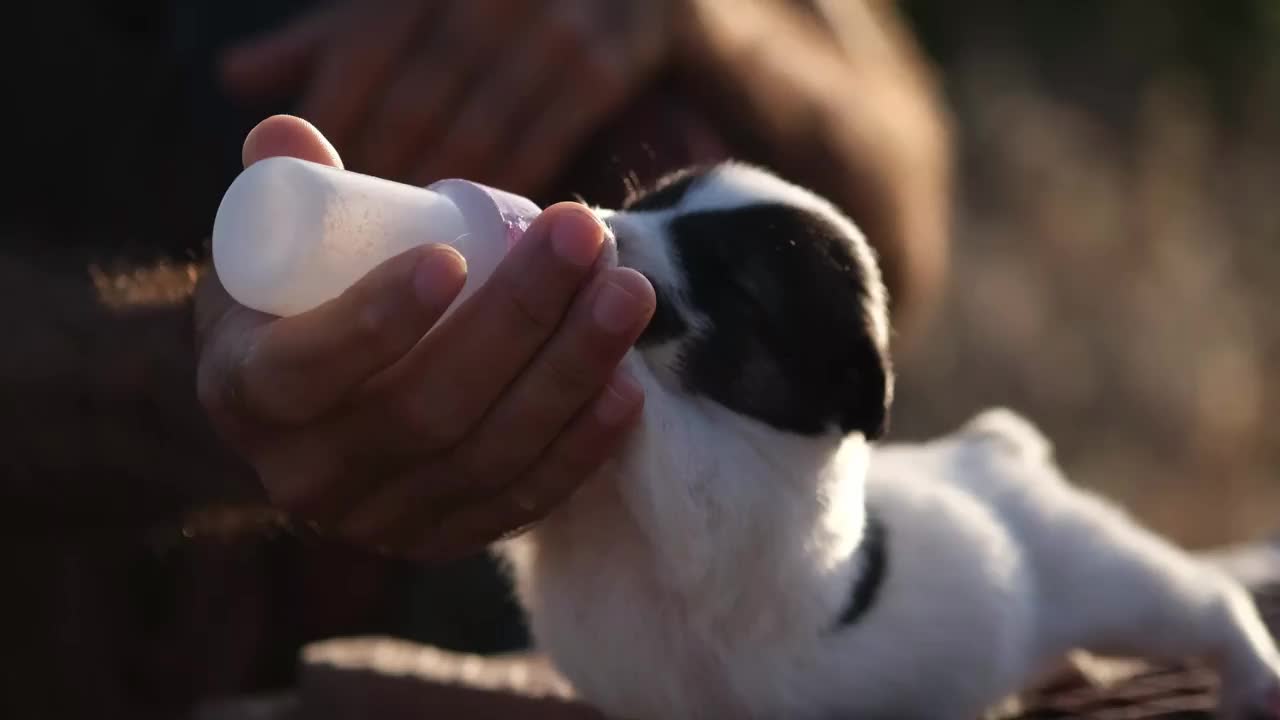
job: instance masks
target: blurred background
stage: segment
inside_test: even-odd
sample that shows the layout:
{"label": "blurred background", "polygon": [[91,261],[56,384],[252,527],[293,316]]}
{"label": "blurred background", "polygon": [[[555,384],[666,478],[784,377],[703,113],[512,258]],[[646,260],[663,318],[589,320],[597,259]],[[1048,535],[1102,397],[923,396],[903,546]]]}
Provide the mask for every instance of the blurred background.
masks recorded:
{"label": "blurred background", "polygon": [[1150,524],[1185,543],[1200,546],[1268,534],[1280,526],[1280,427],[1272,421],[1280,407],[1280,325],[1273,312],[1280,278],[1280,4],[1266,0],[1207,3],[1191,1],[1102,2],[907,2],[903,6],[942,73],[957,132],[958,169],[951,286],[927,341],[905,364],[897,417],[903,435],[922,436],[950,428],[979,406],[1007,403],[1042,424],[1074,480],[1114,498]]}
{"label": "blurred background", "polygon": [[[952,125],[956,161],[948,285],[930,325],[900,359],[893,438],[916,439],[951,430],[984,406],[1014,407],[1045,429],[1073,480],[1115,499],[1161,532],[1195,548],[1257,538],[1280,530],[1280,381],[1280,324],[1272,316],[1280,265],[1280,7],[1274,0],[1080,0],[1060,2],[909,0],[898,8],[936,72]],[[31,685],[11,674],[0,701],[35,692],[54,704],[72,668],[83,667],[76,693],[146,697],[158,708],[192,694],[284,682],[297,642],[328,634],[380,628],[368,610],[432,602],[399,566],[384,574],[369,556],[329,548],[325,563],[312,563],[304,541],[283,535],[211,542],[174,535],[175,512],[256,496],[241,467],[180,438],[208,435],[208,429],[167,409],[172,400],[155,393],[58,397],[75,415],[55,418],[44,379],[52,367],[96,377],[107,372],[96,365],[75,366],[78,343],[111,345],[111,337],[69,335],[52,342],[38,331],[60,322],[59,307],[25,305],[27,293],[57,282],[55,270],[74,257],[102,303],[137,321],[183,325],[160,310],[185,302],[217,199],[226,182],[226,150],[174,115],[200,101],[173,64],[168,4],[154,1],[120,6],[67,1],[14,8],[3,45],[7,192],[0,208],[0,272],[12,341],[0,344],[0,421],[14,450],[9,470],[0,458],[8,586],[4,616],[17,646],[54,679]],[[166,458],[173,470],[162,488],[134,486],[126,458],[100,472],[76,460],[87,443],[123,459],[141,452]],[[116,348],[112,378],[150,375],[147,353],[175,352],[139,345]],[[459,613],[403,633],[448,645],[451,627],[484,621]],[[260,657],[249,671],[229,661],[195,679],[196,658],[216,652]],[[66,465],[38,474],[24,467],[22,457],[51,449]],[[368,602],[326,610],[335,577]],[[289,629],[271,642],[225,630],[244,622]],[[261,578],[274,603],[236,589],[248,578]],[[170,367],[174,387],[185,387],[188,360]],[[210,638],[224,632],[242,639],[210,649]],[[88,429],[94,416],[111,416],[110,430]]]}

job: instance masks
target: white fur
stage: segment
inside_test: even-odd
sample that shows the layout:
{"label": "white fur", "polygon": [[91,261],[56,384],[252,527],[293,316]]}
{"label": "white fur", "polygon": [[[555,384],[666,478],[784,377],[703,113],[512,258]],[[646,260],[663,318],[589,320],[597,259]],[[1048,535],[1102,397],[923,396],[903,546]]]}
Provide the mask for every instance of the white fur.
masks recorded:
{"label": "white fur", "polygon": [[[684,391],[671,381],[672,347],[630,352],[624,363],[647,393],[643,420],[620,454],[545,522],[503,546],[537,641],[584,697],[612,716],[628,718],[974,718],[1076,649],[1161,659],[1197,656],[1213,662],[1224,672],[1226,716],[1279,718],[1276,649],[1246,594],[1237,584],[1142,529],[1106,503],[1066,483],[1053,463],[1050,445],[1030,424],[1008,411],[987,411],[952,435],[925,444],[870,447],[860,435],[805,437],[783,433]],[[851,626],[834,626],[861,569],[856,559],[868,505],[887,527],[888,566],[872,610]],[[767,196],[834,213],[807,193],[756,175],[732,172],[709,187],[696,187],[675,212]],[[628,242],[619,259],[678,289],[683,279],[661,244],[641,250]],[[618,234],[661,234],[659,218],[624,220]],[[883,302],[872,302],[883,324]]]}

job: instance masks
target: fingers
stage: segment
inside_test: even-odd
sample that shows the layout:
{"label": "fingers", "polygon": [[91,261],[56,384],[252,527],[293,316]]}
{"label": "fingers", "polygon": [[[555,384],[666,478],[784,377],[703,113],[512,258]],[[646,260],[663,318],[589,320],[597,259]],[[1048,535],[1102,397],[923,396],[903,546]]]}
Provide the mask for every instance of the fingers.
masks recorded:
{"label": "fingers", "polygon": [[211,266],[199,279],[194,290],[194,306],[193,310],[196,345],[202,349],[208,346],[227,320],[229,314],[238,309],[244,310],[248,315],[259,314],[262,322],[268,321],[269,317],[239,305],[229,294],[221,282],[215,270]]}
{"label": "fingers", "polygon": [[[246,413],[246,373],[255,374],[249,355],[275,318],[240,305],[227,292],[214,269],[210,268],[197,285],[194,304],[197,346],[201,352],[197,376],[197,392],[203,406],[229,441],[238,446],[246,444],[246,428],[273,424],[295,416],[259,418]],[[342,162],[334,149],[314,127],[299,118],[281,115],[262,120],[247,136],[242,152],[245,167],[266,157],[286,155],[340,167]]]}
{"label": "fingers", "polygon": [[250,343],[253,332],[270,321],[270,317],[238,304],[227,292],[214,271],[210,268],[198,282],[195,292],[194,312],[196,343],[199,350],[196,383],[198,400],[228,442],[243,450],[246,426],[253,423],[240,413],[240,389],[236,378],[245,346]]}
{"label": "fingers", "polygon": [[299,519],[328,525],[348,512],[353,501],[374,490],[371,486],[381,475],[377,463],[358,464],[343,445],[325,432],[308,426],[298,430],[277,433],[253,453],[254,468],[271,504]]}
{"label": "fingers", "polygon": [[[376,531],[379,543],[394,544],[406,534],[421,533],[420,518],[431,509],[475,501],[498,494],[514,479],[524,475],[616,374],[619,362],[647,324],[655,306],[654,289],[642,275],[628,268],[601,273],[576,301],[562,330],[553,338],[465,440],[444,455],[434,471],[413,474],[382,489],[349,519],[346,532],[367,542]],[[613,382],[629,397],[633,389],[625,378]]]}
{"label": "fingers", "polygon": [[[599,253],[603,230],[583,207],[567,204],[546,210],[493,278],[424,341],[418,342],[462,284],[463,277],[425,278],[417,286],[441,294],[415,310],[402,306],[420,300],[406,279],[412,259],[408,254],[381,266],[342,296],[311,312],[271,322],[256,343],[237,342],[235,348],[252,347],[250,353],[211,378],[234,378],[212,386],[216,401],[234,406],[239,414],[305,428],[304,437],[276,443],[257,465],[265,485],[284,508],[323,520],[345,501],[354,484],[359,494],[371,494],[374,460],[416,457],[418,462],[448,448],[470,432],[487,409],[553,334]],[[410,499],[394,495],[381,502],[396,510],[411,505]],[[349,399],[351,412],[325,414]],[[410,488],[411,495],[430,488]]]}
{"label": "fingers", "polygon": [[599,274],[573,305],[562,329],[542,350],[516,382],[511,385],[478,426],[453,453],[452,463],[472,486],[467,490],[482,494],[498,489],[487,485],[505,483],[526,471],[577,413],[602,389],[652,316],[656,302],[652,286],[640,273],[621,267]]}
{"label": "fingers", "polygon": [[[362,394],[356,403],[369,410],[357,432],[341,421],[314,428],[303,445],[276,454],[260,469],[274,501],[292,511],[326,523],[340,517],[339,532],[357,543],[406,549],[443,510],[499,498],[493,507],[502,512],[538,512],[562,497],[583,477],[543,472],[524,490],[509,490],[511,481],[546,463],[550,451],[561,474],[590,467],[591,458],[578,445],[607,450],[608,430],[625,420],[640,391],[625,379],[615,379],[611,391],[601,392],[656,307],[653,290],[646,278],[627,268],[599,272],[580,293],[575,278],[590,271],[601,241],[599,224],[579,206],[563,205],[547,210],[544,230],[533,228],[512,269],[526,268],[528,286],[514,285],[514,292],[547,292],[564,297],[517,301],[539,309],[516,309],[508,290],[479,293],[396,367],[376,379],[379,389]],[[412,469],[381,485],[384,473],[371,470],[374,457]],[[502,520],[468,518],[459,532],[468,537]],[[589,422],[580,419],[593,402],[602,407]],[[557,255],[555,245],[578,244],[570,252]],[[354,478],[351,468],[362,468],[364,474]],[[250,395],[268,396],[260,386]],[[277,381],[276,393],[288,386]],[[418,409],[404,411],[406,401]]]}
{"label": "fingers", "polygon": [[279,319],[262,327],[237,368],[236,379],[244,412],[281,424],[298,424],[315,418],[331,409],[368,378],[403,358],[438,320],[461,289],[466,278],[465,260],[449,246],[417,247],[381,264],[336,298],[306,313]]}
{"label": "fingers", "polygon": [[618,371],[610,383],[573,417],[568,425],[520,478],[493,493],[442,499],[441,485],[456,484],[451,465],[435,465],[409,473],[356,506],[338,526],[340,534],[356,543],[392,549],[425,560],[442,560],[462,555],[538,521],[566,499],[617,450],[643,407],[643,393],[635,381]]}
{"label": "fingers", "polygon": [[550,207],[538,218],[486,282],[400,364],[375,379],[360,402],[371,410],[355,421],[361,425],[351,433],[387,449],[448,449],[470,431],[504,390],[519,375],[562,324],[562,318],[592,271],[603,242],[603,226],[586,208],[571,202]]}
{"label": "fingers", "polygon": [[[440,317],[462,288],[466,274],[465,260],[452,248],[426,245],[385,261],[338,297],[313,310],[293,317],[275,319],[240,307],[228,295],[212,271],[206,279],[196,306],[201,338],[215,338],[222,345],[211,349],[199,391],[208,405],[270,425],[287,425],[305,422],[329,410],[369,376],[390,365],[407,353]],[[259,123],[246,139],[242,155],[246,166],[269,156],[287,155],[341,167],[337,152],[313,126],[298,117],[276,116]]]}
{"label": "fingers", "polygon": [[455,558],[480,549],[485,545],[523,530],[542,519],[570,496],[618,450],[642,409],[643,395],[639,385],[620,373],[585,411],[562,433],[530,471],[498,495],[479,499],[448,514],[423,533],[408,549],[412,557],[427,561],[439,561]]}
{"label": "fingers", "polygon": [[288,156],[338,168],[344,167],[342,161],[334,146],[313,125],[298,117],[286,115],[276,115],[262,121],[250,131],[245,140],[242,151],[242,161],[245,168],[256,162],[269,157]]}

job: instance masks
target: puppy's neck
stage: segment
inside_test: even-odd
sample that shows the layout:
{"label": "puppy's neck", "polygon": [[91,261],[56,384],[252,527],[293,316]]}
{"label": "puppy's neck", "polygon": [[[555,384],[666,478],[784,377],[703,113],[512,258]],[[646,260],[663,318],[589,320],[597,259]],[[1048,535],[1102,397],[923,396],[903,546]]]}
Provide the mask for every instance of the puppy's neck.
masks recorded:
{"label": "puppy's neck", "polygon": [[[746,592],[758,588],[784,588],[792,618],[824,617],[846,600],[849,580],[857,570],[854,558],[864,525],[864,483],[869,451],[862,438],[808,437],[779,431],[716,404],[681,392],[661,381],[633,352],[625,366],[645,389],[646,403],[643,418],[618,456],[602,471],[601,476],[551,520],[564,531],[573,526],[608,537],[578,537],[576,542],[623,543],[650,554],[652,572],[672,592],[697,598],[699,608],[715,615],[777,615],[778,594]],[[771,597],[774,608],[745,608],[740,605],[748,596]]]}

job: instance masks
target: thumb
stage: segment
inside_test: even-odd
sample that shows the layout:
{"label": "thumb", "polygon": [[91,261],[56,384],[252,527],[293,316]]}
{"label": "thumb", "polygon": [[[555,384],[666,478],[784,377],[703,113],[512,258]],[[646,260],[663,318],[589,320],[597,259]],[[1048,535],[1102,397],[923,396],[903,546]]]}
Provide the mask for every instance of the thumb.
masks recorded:
{"label": "thumb", "polygon": [[342,160],[333,145],[313,125],[298,117],[289,115],[275,115],[263,120],[247,134],[242,150],[242,162],[246,168],[256,162],[269,157],[284,156],[293,157],[343,169]]}

